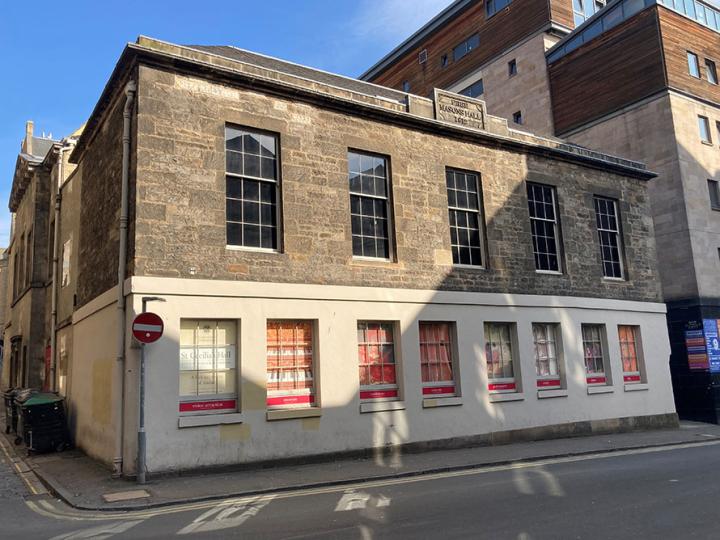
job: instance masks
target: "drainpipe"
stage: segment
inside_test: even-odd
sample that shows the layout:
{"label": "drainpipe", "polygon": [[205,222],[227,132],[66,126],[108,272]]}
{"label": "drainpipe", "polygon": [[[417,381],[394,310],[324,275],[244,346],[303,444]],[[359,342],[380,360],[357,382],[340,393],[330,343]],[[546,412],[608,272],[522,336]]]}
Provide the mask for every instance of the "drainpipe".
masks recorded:
{"label": "drainpipe", "polygon": [[63,180],[63,156],[71,147],[63,143],[58,152],[57,173],[57,190],[55,194],[53,244],[52,274],[51,297],[51,327],[50,332],[51,376],[51,390],[57,391],[57,378],[56,374],[57,366],[56,343],[57,319],[57,290],[58,268],[60,244],[60,221],[61,199],[61,187]]}
{"label": "drainpipe", "polygon": [[116,427],[115,440],[115,456],[113,460],[113,477],[120,477],[123,473],[124,425],[125,383],[125,325],[126,311],[124,289],[124,283],[126,275],[127,249],[129,185],[131,116],[137,87],[135,81],[129,81],[125,88],[126,98],[123,113],[121,210],[119,222],[118,294],[117,303],[117,355],[114,373],[114,380],[119,381],[120,389],[120,395],[112,401],[115,408]]}

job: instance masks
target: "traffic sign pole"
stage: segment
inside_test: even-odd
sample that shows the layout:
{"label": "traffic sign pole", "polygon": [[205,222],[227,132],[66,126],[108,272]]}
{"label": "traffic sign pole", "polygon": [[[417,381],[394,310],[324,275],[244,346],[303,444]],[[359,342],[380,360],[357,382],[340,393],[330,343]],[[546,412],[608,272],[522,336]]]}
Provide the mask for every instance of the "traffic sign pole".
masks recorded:
{"label": "traffic sign pole", "polygon": [[163,329],[162,319],[151,313],[146,313],[147,303],[151,301],[165,301],[158,297],[142,297],[142,313],[134,319],[132,330],[134,336],[141,344],[140,356],[139,377],[139,412],[137,458],[137,472],[136,476],[138,484],[146,484],[146,443],[145,420],[145,344],[155,342],[162,335]]}

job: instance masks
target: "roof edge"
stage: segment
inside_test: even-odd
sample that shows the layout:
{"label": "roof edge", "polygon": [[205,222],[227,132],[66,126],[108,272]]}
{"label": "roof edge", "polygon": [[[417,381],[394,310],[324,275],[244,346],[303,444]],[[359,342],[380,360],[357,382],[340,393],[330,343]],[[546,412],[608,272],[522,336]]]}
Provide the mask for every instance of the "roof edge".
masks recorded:
{"label": "roof edge", "polygon": [[478,0],[456,0],[427,23],[382,58],[358,77],[358,79],[366,81],[384,71],[389,65],[407,52],[447,22],[463,12],[473,3]]}

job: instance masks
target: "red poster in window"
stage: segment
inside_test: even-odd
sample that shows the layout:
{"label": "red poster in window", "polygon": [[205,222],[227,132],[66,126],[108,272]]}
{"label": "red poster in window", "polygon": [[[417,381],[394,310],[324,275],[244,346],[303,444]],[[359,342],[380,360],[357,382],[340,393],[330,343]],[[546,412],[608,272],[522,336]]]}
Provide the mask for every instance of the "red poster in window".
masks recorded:
{"label": "red poster in window", "polygon": [[360,400],[381,399],[398,398],[398,389],[390,389],[388,390],[364,390],[360,392]]}
{"label": "red poster in window", "polygon": [[639,375],[625,375],[624,378],[624,382],[627,383],[637,383],[641,382],[641,376]]}
{"label": "red poster in window", "polygon": [[423,396],[440,396],[455,395],[455,386],[438,386],[436,387],[423,387]]}
{"label": "red poster in window", "polygon": [[560,379],[538,379],[537,382],[537,387],[539,388],[556,387],[560,387],[561,383]]}
{"label": "red poster in window", "polygon": [[599,385],[606,384],[607,382],[606,377],[602,376],[597,376],[599,377],[587,377],[586,381],[588,385]]}

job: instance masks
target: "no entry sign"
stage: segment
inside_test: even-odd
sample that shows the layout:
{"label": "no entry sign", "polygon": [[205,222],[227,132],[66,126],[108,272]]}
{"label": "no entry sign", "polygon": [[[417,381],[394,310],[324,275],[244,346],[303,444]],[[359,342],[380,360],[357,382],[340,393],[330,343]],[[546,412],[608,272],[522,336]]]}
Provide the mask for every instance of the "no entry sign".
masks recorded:
{"label": "no entry sign", "polygon": [[155,342],[162,336],[164,327],[163,321],[157,314],[149,312],[138,314],[134,320],[132,326],[133,335],[139,342],[147,344]]}

